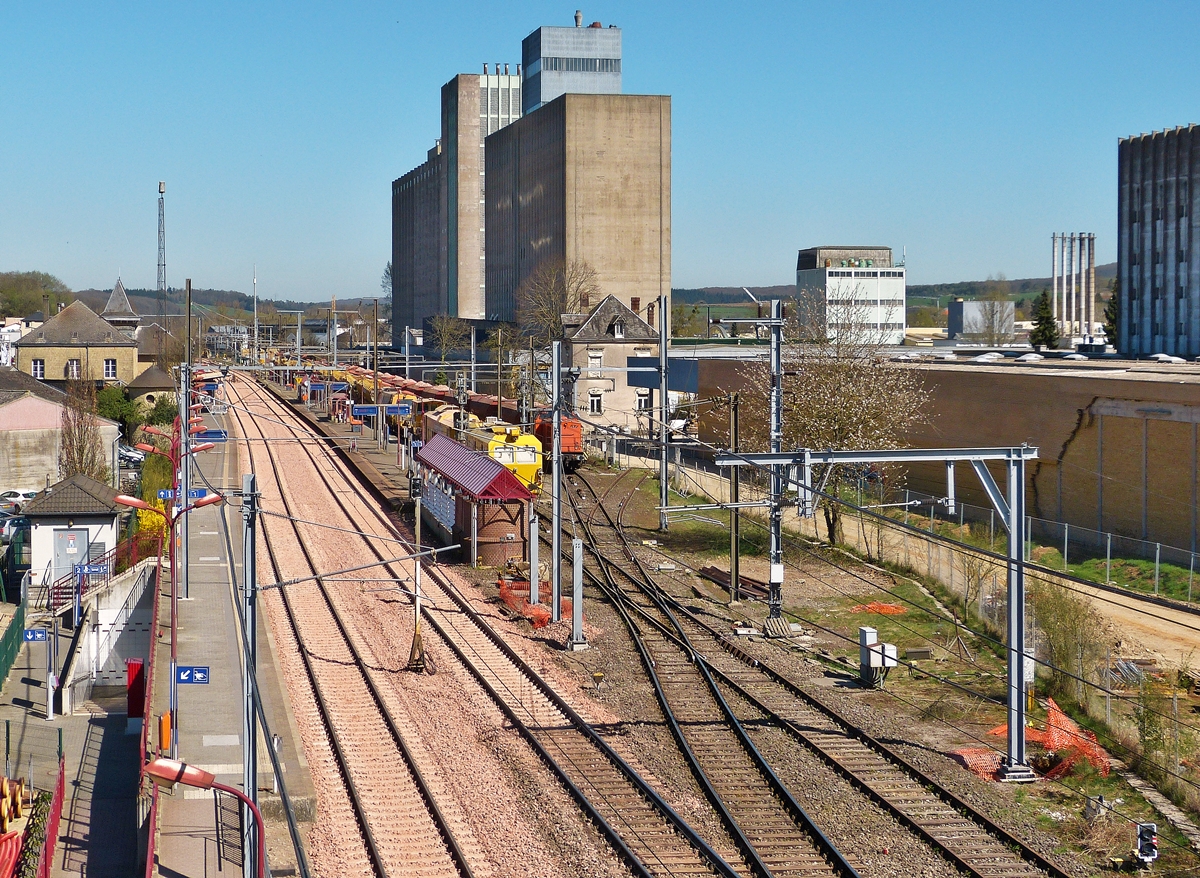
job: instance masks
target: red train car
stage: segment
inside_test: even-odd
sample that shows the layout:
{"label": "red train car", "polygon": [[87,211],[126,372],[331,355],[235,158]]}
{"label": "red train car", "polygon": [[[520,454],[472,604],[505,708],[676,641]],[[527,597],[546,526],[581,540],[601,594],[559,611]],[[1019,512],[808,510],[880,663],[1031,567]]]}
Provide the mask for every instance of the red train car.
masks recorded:
{"label": "red train car", "polygon": [[[574,472],[583,462],[585,458],[583,443],[583,430],[581,421],[576,417],[564,414],[560,419],[560,446],[563,466],[566,472]],[[534,423],[534,433],[541,442],[543,453],[543,467],[546,472],[550,471],[552,464],[553,425],[552,416],[549,411],[542,411],[537,413]]]}

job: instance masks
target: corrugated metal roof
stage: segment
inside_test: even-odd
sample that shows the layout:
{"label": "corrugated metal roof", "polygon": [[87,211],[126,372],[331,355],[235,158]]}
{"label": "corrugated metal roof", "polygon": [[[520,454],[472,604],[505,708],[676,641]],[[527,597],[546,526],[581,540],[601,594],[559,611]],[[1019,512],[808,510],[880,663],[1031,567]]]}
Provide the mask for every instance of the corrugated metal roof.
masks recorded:
{"label": "corrugated metal roof", "polygon": [[531,494],[512,472],[486,454],[469,449],[441,434],[436,434],[418,451],[417,460],[439,473],[465,494],[475,500],[492,500],[504,502],[527,501],[533,498]]}

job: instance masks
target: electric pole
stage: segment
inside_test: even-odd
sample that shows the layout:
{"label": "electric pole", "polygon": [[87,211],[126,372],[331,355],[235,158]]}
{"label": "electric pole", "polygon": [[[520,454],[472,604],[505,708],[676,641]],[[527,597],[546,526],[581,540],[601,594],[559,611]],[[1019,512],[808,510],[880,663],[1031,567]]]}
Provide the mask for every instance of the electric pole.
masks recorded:
{"label": "electric pole", "polygon": [[415,672],[425,672],[426,666],[421,630],[421,583],[422,549],[421,540],[422,494],[423,484],[420,476],[414,475],[410,480],[409,486],[410,496],[415,502],[415,530],[414,585],[414,635],[407,670]]}
{"label": "electric pole", "polygon": [[[782,614],[782,587],[784,579],[784,569],[782,547],[782,531],[784,480],[784,465],[774,463],[771,467],[770,555],[769,592],[768,596],[769,618],[778,620]],[[770,326],[771,334],[770,357],[771,384],[770,407],[770,450],[774,455],[782,452],[782,365],[783,311],[781,299],[773,299],[770,303]]]}
{"label": "electric pole", "polygon": [[562,341],[553,341],[551,374],[552,400],[552,549],[550,562],[552,574],[551,617],[556,623],[561,617],[561,533],[562,528],[561,507],[562,480],[561,475],[561,357]]}
{"label": "electric pole", "polygon": [[[731,467],[730,481],[730,605],[740,604],[740,511],[738,507],[740,492],[740,468]],[[730,418],[730,450],[732,454],[738,454],[740,450],[739,435],[739,394],[729,392],[728,399]]]}
{"label": "electric pole", "polygon": [[[166,285],[165,228],[165,182],[160,180],[159,185],[158,214],[158,264],[157,293],[159,310],[158,361],[162,366],[165,329]],[[48,320],[50,315],[45,315]]]}
{"label": "electric pole", "polygon": [[[258,502],[256,476],[252,473],[243,475],[242,498],[243,538],[243,621],[246,645],[243,655],[243,788],[247,796],[257,804],[258,788],[257,731],[254,682],[256,673],[257,571],[255,546]],[[252,878],[257,857],[257,847],[265,841],[256,837],[253,820],[243,819],[243,878]]]}
{"label": "electric pole", "polygon": [[668,350],[667,317],[668,299],[665,295],[660,297],[659,329],[660,413],[660,517],[659,531],[668,531],[668,517],[667,508],[669,504],[668,475],[669,405],[668,392]]}

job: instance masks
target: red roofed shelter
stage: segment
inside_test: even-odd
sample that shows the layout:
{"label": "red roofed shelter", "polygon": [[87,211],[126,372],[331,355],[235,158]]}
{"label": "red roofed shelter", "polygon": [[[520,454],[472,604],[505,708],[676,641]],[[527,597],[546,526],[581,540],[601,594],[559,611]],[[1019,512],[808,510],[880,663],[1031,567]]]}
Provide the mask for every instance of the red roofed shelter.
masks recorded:
{"label": "red roofed shelter", "polygon": [[424,481],[422,519],[444,543],[460,543],[464,548],[464,556],[470,558],[472,565],[501,566],[510,559],[528,560],[528,504],[533,496],[512,472],[486,454],[469,449],[441,434],[435,434],[416,454],[416,463]]}

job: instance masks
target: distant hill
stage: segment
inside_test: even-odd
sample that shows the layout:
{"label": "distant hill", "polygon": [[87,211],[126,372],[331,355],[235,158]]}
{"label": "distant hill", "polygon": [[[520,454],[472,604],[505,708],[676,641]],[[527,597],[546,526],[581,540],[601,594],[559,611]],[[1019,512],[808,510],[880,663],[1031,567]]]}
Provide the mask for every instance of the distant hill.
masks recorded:
{"label": "distant hill", "polygon": [[[695,304],[701,302],[708,304],[729,303],[747,303],[751,301],[741,287],[709,287],[693,289],[672,289],[672,298],[676,304]],[[755,297],[762,301],[766,301],[775,298],[785,299],[795,297],[795,284],[788,284],[765,287],[747,287]]]}
{"label": "distant hill", "polygon": [[[254,304],[253,296],[236,291],[201,289],[193,288],[192,293],[193,304],[210,308],[224,308],[237,312],[252,313]],[[159,314],[157,291],[142,289],[127,289],[126,293],[134,310],[144,316]],[[328,309],[331,305],[328,300],[321,302],[282,300],[272,300],[259,297],[260,315],[264,306],[268,305],[282,311],[306,310],[312,308]],[[78,291],[73,295],[98,313],[106,304],[112,290],[87,289]],[[178,316],[184,312],[186,292],[180,289],[169,289],[166,297],[165,314]],[[360,298],[338,300],[338,308],[354,308],[370,300]],[[390,300],[380,300],[380,314],[390,314]]]}
{"label": "distant hill", "polygon": [[[1026,298],[1039,294],[1044,289],[1050,289],[1052,285],[1052,277],[1005,280],[964,281],[952,283],[921,285],[908,285],[907,290],[907,297],[910,304],[916,299],[921,298],[945,300],[957,297],[967,299],[980,297],[993,290],[997,290],[1014,299]],[[1117,263],[1096,266],[1096,286],[1099,293],[1106,294],[1111,280],[1116,276]]]}

